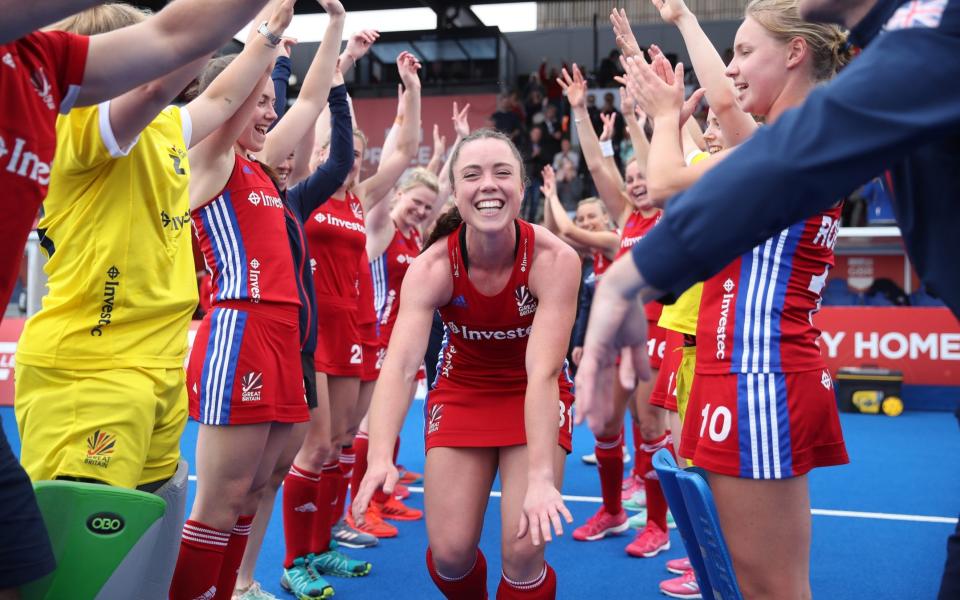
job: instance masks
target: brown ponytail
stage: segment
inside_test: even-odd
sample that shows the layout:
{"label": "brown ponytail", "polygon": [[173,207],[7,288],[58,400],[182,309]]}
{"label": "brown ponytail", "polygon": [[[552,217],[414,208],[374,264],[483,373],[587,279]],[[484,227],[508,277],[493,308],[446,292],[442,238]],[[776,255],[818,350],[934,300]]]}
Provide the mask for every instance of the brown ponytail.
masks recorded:
{"label": "brown ponytail", "polygon": [[434,227],[425,244],[422,252],[427,250],[433,243],[440,239],[450,235],[463,223],[463,219],[456,205],[452,207],[440,215],[437,219]]}

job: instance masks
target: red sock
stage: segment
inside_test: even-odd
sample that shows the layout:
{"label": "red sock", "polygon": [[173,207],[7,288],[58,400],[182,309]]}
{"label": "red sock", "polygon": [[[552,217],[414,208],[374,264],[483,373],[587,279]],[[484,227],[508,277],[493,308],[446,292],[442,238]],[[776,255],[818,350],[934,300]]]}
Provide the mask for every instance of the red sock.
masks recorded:
{"label": "red sock", "polygon": [[437,587],[448,600],[484,600],[488,598],[486,588],[486,577],[487,567],[484,555],[478,547],[476,561],[473,567],[464,575],[455,579],[450,579],[438,573],[432,558],[432,552],[428,546],[426,557],[428,570],[432,579]]}
{"label": "red sock", "polygon": [[170,589],[169,600],[193,600],[216,592],[218,578],[230,538],[232,533],[213,529],[198,521],[188,520],[184,525],[178,558]]}
{"label": "red sock", "polygon": [[396,466],[399,453],[400,443],[400,436],[398,435],[396,439],[394,448],[393,453],[393,458],[394,466],[395,464]]}
{"label": "red sock", "polygon": [[667,503],[662,491],[657,474],[652,465],[653,455],[661,449],[666,448],[673,454],[673,445],[671,435],[667,432],[654,440],[644,440],[638,459],[638,463],[642,463],[642,473],[645,481],[647,504],[647,515],[648,523],[655,523],[663,531],[667,531],[666,515],[667,511]]}
{"label": "red sock", "polygon": [[353,447],[355,455],[355,461],[350,484],[351,492],[351,502],[354,498],[354,496],[359,488],[367,469],[367,455],[369,447],[368,432],[360,431],[355,438]]}
{"label": "red sock", "polygon": [[329,550],[331,535],[331,519],[334,512],[337,499],[338,488],[342,479],[342,474],[338,462],[331,462],[324,465],[320,475],[316,504],[318,509],[311,533],[311,553],[320,554]]}
{"label": "red sock", "polygon": [[233,593],[239,569],[251,530],[251,526],[254,515],[241,515],[233,529],[223,558],[217,583],[217,590],[213,600],[230,600]]}
{"label": "red sock", "polygon": [[305,556],[314,550],[311,546],[315,517],[319,508],[316,503],[319,493],[320,475],[293,464],[283,482],[282,506],[286,555],[284,561],[284,567],[290,568],[296,558]]}
{"label": "red sock", "polygon": [[632,433],[634,453],[634,466],[631,472],[633,476],[642,478],[643,476],[639,467],[640,462],[638,456],[639,458],[641,452],[642,438],[639,425],[635,420],[632,420]]}
{"label": "red sock", "polygon": [[339,459],[339,466],[341,473],[341,478],[338,484],[337,493],[337,499],[334,511],[331,517],[331,528],[343,517],[346,499],[355,464],[355,456],[353,446],[346,446],[341,448]]}
{"label": "red sock", "polygon": [[557,583],[555,571],[546,563],[540,576],[531,582],[515,582],[502,575],[496,596],[497,600],[553,600],[556,596]]}
{"label": "red sock", "polygon": [[604,507],[608,513],[615,515],[621,513],[621,488],[624,464],[621,446],[623,437],[621,433],[614,437],[606,438],[597,438],[595,448]]}

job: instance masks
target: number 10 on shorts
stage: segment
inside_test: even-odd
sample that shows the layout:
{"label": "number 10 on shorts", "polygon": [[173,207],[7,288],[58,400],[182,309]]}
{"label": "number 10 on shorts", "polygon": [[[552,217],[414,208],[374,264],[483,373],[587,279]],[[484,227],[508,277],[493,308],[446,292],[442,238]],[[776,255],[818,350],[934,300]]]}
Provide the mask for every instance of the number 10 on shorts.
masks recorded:
{"label": "number 10 on shorts", "polygon": [[732,415],[729,409],[725,406],[716,407],[711,413],[711,404],[707,403],[701,412],[701,424],[699,434],[700,439],[704,437],[705,432],[708,432],[711,440],[718,443],[722,442],[727,439],[730,432],[732,421]]}

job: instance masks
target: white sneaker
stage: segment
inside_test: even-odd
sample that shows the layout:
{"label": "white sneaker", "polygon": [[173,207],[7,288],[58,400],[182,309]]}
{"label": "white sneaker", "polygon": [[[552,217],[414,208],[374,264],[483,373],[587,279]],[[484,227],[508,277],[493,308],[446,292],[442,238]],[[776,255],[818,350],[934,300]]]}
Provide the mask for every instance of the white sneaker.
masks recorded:
{"label": "white sneaker", "polygon": [[[597,459],[595,453],[591,453],[580,456],[583,463],[591,465],[597,465]],[[623,456],[624,464],[628,464],[631,460],[631,456],[625,445],[623,448]]]}

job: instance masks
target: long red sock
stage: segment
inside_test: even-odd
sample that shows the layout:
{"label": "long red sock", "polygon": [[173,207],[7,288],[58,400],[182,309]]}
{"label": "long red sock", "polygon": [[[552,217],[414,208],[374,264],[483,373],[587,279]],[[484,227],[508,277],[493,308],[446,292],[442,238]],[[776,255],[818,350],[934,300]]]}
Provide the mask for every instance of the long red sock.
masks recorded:
{"label": "long red sock", "polygon": [[353,446],[346,446],[341,448],[339,459],[339,466],[341,473],[341,478],[338,483],[336,504],[331,519],[331,528],[343,517],[345,503],[355,464],[355,456]]}
{"label": "long red sock", "polygon": [[178,558],[170,589],[169,600],[194,600],[199,597],[212,598],[217,590],[217,582],[231,533],[214,529],[198,521],[188,520],[184,525]]}
{"label": "long red sock", "polygon": [[241,515],[233,529],[223,558],[217,583],[217,590],[213,600],[230,600],[233,593],[239,569],[251,530],[251,526],[254,515]]}
{"label": "long red sock", "polygon": [[631,474],[637,477],[643,477],[639,467],[640,463],[639,457],[641,452],[642,438],[639,425],[635,420],[632,420],[632,434],[634,453],[634,459],[633,468]]}
{"label": "long red sock", "polygon": [[595,448],[604,507],[608,513],[615,515],[621,513],[621,488],[624,464],[621,446],[623,437],[622,433],[613,437],[607,438],[597,438]]}
{"label": "long red sock", "polygon": [[359,488],[367,469],[367,455],[369,447],[368,433],[360,430],[355,438],[353,446],[355,457],[355,461],[350,483],[351,493],[351,503]]}
{"label": "long red sock", "polygon": [[331,520],[336,506],[338,488],[342,478],[342,473],[339,466],[339,462],[329,462],[322,467],[316,503],[318,508],[311,534],[311,552],[317,554],[325,552],[329,549],[331,537]]}
{"label": "long red sock", "polygon": [[433,559],[431,550],[428,546],[426,557],[428,570],[432,579],[437,587],[448,600],[484,600],[488,598],[486,587],[486,579],[487,567],[484,555],[478,547],[476,561],[473,567],[465,574],[454,579],[446,577],[437,572]]}
{"label": "long red sock", "polygon": [[530,582],[517,582],[509,579],[503,573],[496,595],[497,600],[553,600],[556,596],[557,584],[555,572],[546,562],[540,576]]}
{"label": "long red sock", "polygon": [[669,431],[658,438],[651,440],[644,440],[641,448],[641,452],[638,456],[638,463],[642,462],[642,473],[645,481],[647,504],[647,515],[648,523],[655,523],[663,531],[667,531],[666,515],[667,511],[667,503],[662,491],[657,474],[653,467],[652,462],[653,455],[661,449],[666,448],[673,454],[673,444]]}
{"label": "long red sock", "polygon": [[282,501],[285,544],[285,552],[284,567],[290,568],[296,558],[304,556],[312,552],[312,533],[319,508],[317,504],[319,493],[320,475],[293,464],[284,480]]}

